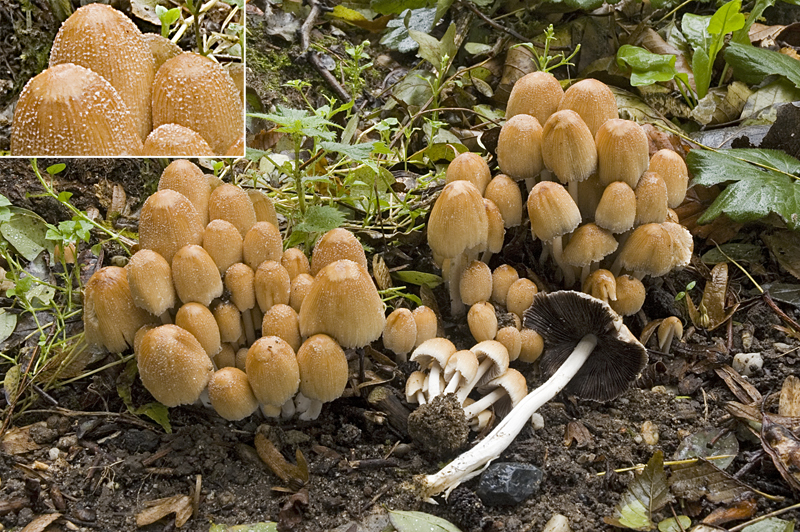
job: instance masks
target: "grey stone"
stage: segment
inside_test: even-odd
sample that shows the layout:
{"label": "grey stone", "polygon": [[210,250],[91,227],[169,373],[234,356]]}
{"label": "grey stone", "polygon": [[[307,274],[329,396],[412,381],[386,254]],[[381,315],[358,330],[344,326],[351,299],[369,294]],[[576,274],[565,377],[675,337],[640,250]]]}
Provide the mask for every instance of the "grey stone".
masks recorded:
{"label": "grey stone", "polygon": [[543,477],[543,472],[538,468],[530,464],[522,463],[494,463],[484,471],[481,476],[478,488],[476,492],[486,506],[494,506],[518,504],[530,496],[538,489]]}

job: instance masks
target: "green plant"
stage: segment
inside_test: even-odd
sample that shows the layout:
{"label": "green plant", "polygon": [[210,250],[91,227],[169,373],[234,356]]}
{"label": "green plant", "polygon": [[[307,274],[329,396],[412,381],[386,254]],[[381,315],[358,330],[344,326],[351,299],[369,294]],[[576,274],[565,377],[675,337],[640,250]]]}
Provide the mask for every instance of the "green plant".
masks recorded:
{"label": "green plant", "polygon": [[561,51],[555,55],[550,56],[550,47],[555,38],[554,26],[551,24],[544,30],[544,44],[541,54],[537,47],[532,43],[522,43],[514,46],[517,47],[522,46],[531,52],[536,62],[538,69],[543,72],[549,72],[562,66],[574,66],[571,61],[580,50],[581,46],[579,43],[574,50],[568,57]]}
{"label": "green plant", "polygon": [[[365,84],[363,77],[364,72],[370,69],[374,64],[370,59],[370,55],[364,50],[370,46],[370,41],[366,40],[355,46],[348,44],[345,47],[345,51],[350,59],[342,62],[342,68],[345,75],[350,81],[351,94],[355,96],[361,93]],[[363,64],[362,61],[368,61]]]}
{"label": "green plant", "polygon": [[687,293],[691,291],[696,285],[696,281],[692,281],[686,285],[685,290],[682,291],[677,294],[676,295],[674,299],[677,302],[683,300],[687,295]]}
{"label": "green plant", "polygon": [[177,22],[180,17],[180,8],[176,7],[177,8],[168,9],[161,5],[156,5],[156,14],[161,22],[161,33],[162,37],[167,38],[169,37],[170,27]]}

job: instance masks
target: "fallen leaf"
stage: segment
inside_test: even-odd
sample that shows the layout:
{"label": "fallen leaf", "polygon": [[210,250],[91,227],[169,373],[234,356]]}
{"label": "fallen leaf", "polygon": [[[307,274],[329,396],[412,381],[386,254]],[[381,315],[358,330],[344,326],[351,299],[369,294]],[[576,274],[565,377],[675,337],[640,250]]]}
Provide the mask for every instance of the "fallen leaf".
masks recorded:
{"label": "fallen leaf", "polygon": [[658,528],[659,532],[685,532],[691,525],[691,518],[684,515],[679,516],[666,519],[658,523]]}
{"label": "fallen leaf", "polygon": [[737,503],[729,507],[725,507],[717,508],[701,521],[705,524],[717,526],[733,521],[738,521],[752,518],[757,509],[757,502],[751,498]]}
{"label": "fallen leaf", "polygon": [[389,510],[389,516],[390,522],[398,532],[461,532],[460,529],[448,521],[443,519],[423,512],[413,511],[395,511]]}
{"label": "fallen leaf", "polygon": [[287,532],[293,530],[302,523],[303,511],[309,504],[308,493],[307,489],[303,489],[291,495],[279,512],[278,521],[276,528],[280,532]]}
{"label": "fallen leaf", "polygon": [[615,507],[614,517],[604,517],[605,522],[612,525],[637,530],[650,530],[655,526],[651,519],[652,513],[658,510],[674,499],[669,490],[663,464],[663,452],[659,450],[651,457],[643,471],[635,476]]}
{"label": "fallen leaf", "polygon": [[699,431],[683,439],[679,445],[673,457],[674,460],[683,460],[691,458],[706,458],[718,456],[730,455],[730,458],[715,460],[715,464],[721,469],[726,469],[734,460],[739,451],[738,441],[735,435],[729,431],[726,435],[722,429],[712,428],[705,430]]}
{"label": "fallen leaf", "polygon": [[775,422],[772,416],[764,413],[761,433],[762,447],[770,457],[784,480],[795,490],[800,491],[800,439],[796,436],[786,427]]}
{"label": "fallen leaf", "polygon": [[146,508],[136,515],[136,521],[137,527],[142,527],[156,522],[172,513],[176,514],[175,521],[175,525],[178,529],[185,524],[191,516],[193,511],[192,500],[188,495],[176,495],[174,496],[145,502]]}
{"label": "fallen leaf", "polygon": [[727,504],[732,502],[748,491],[756,491],[715,466],[711,463],[701,458],[696,462],[688,464],[671,465],[672,473],[669,480],[671,491],[679,497],[693,501],[698,501],[704,497],[710,502]]}
{"label": "fallen leaf", "polygon": [[29,430],[30,426],[24,427],[15,427],[7,431],[3,437],[0,446],[3,452],[12,455],[23,454],[40,448],[40,446],[31,438]]}
{"label": "fallen leaf", "polygon": [[760,402],[762,398],[761,394],[752,384],[745,380],[729,365],[724,364],[718,368],[715,368],[715,371],[719,377],[723,379],[726,384],[729,388],[740,401],[747,404]]}
{"label": "fallen leaf", "polygon": [[742,529],[741,532],[793,532],[795,527],[795,522],[782,520],[774,517],[757,522]]}
{"label": "fallen leaf", "polygon": [[296,454],[298,462],[297,466],[289,463],[271,441],[262,432],[257,432],[254,440],[257,453],[261,459],[280,479],[289,484],[290,488],[301,487],[309,480],[307,465],[303,456],[298,448]]}
{"label": "fallen leaf", "polygon": [[63,515],[60,513],[49,514],[41,515],[35,518],[29,523],[25,527],[21,532],[42,532],[52,523]]}
{"label": "fallen leaf", "polygon": [[729,308],[726,313],[725,304],[728,282],[728,268],[727,263],[717,263],[711,271],[711,279],[706,283],[701,301],[697,308],[690,297],[686,297],[687,308],[693,324],[697,327],[712,331],[727,321],[735,312],[738,307],[738,303]]}
{"label": "fallen leaf", "polygon": [[570,421],[565,429],[564,442],[565,446],[570,447],[573,441],[575,442],[577,448],[584,448],[592,442],[592,437],[587,428],[579,421]]}
{"label": "fallen leaf", "polygon": [[777,231],[769,235],[763,235],[762,238],[780,265],[796,278],[800,279],[800,244],[798,240],[796,231]]}
{"label": "fallen leaf", "polygon": [[781,390],[779,402],[779,408],[778,412],[780,416],[793,417],[800,417],[800,378],[790,375],[785,379]]}

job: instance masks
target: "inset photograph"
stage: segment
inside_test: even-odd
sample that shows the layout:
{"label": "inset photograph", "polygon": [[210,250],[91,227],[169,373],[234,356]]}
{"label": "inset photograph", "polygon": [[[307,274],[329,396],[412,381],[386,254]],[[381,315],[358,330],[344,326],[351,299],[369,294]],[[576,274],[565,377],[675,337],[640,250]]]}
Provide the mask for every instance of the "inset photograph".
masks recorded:
{"label": "inset photograph", "polygon": [[212,0],[202,3],[195,0],[158,2],[135,0],[125,5],[63,1],[27,3],[0,20],[0,33],[16,36],[6,67],[9,75],[0,98],[0,154],[18,156],[244,156],[243,92],[244,88],[244,13],[242,0]]}

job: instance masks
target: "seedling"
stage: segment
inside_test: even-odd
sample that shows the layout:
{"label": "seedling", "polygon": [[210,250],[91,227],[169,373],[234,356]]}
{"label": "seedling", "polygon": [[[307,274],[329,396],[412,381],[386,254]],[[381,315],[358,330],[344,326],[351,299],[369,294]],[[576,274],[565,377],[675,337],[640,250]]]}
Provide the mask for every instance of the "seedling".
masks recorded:
{"label": "seedling", "polygon": [[581,46],[579,43],[573,52],[567,57],[564,52],[560,52],[554,55],[550,55],[550,49],[552,42],[556,39],[553,25],[551,24],[544,30],[544,44],[543,51],[539,53],[538,48],[531,43],[522,43],[514,46],[521,46],[531,52],[537,64],[538,70],[545,72],[549,72],[563,66],[575,66],[571,61],[580,50]]}

